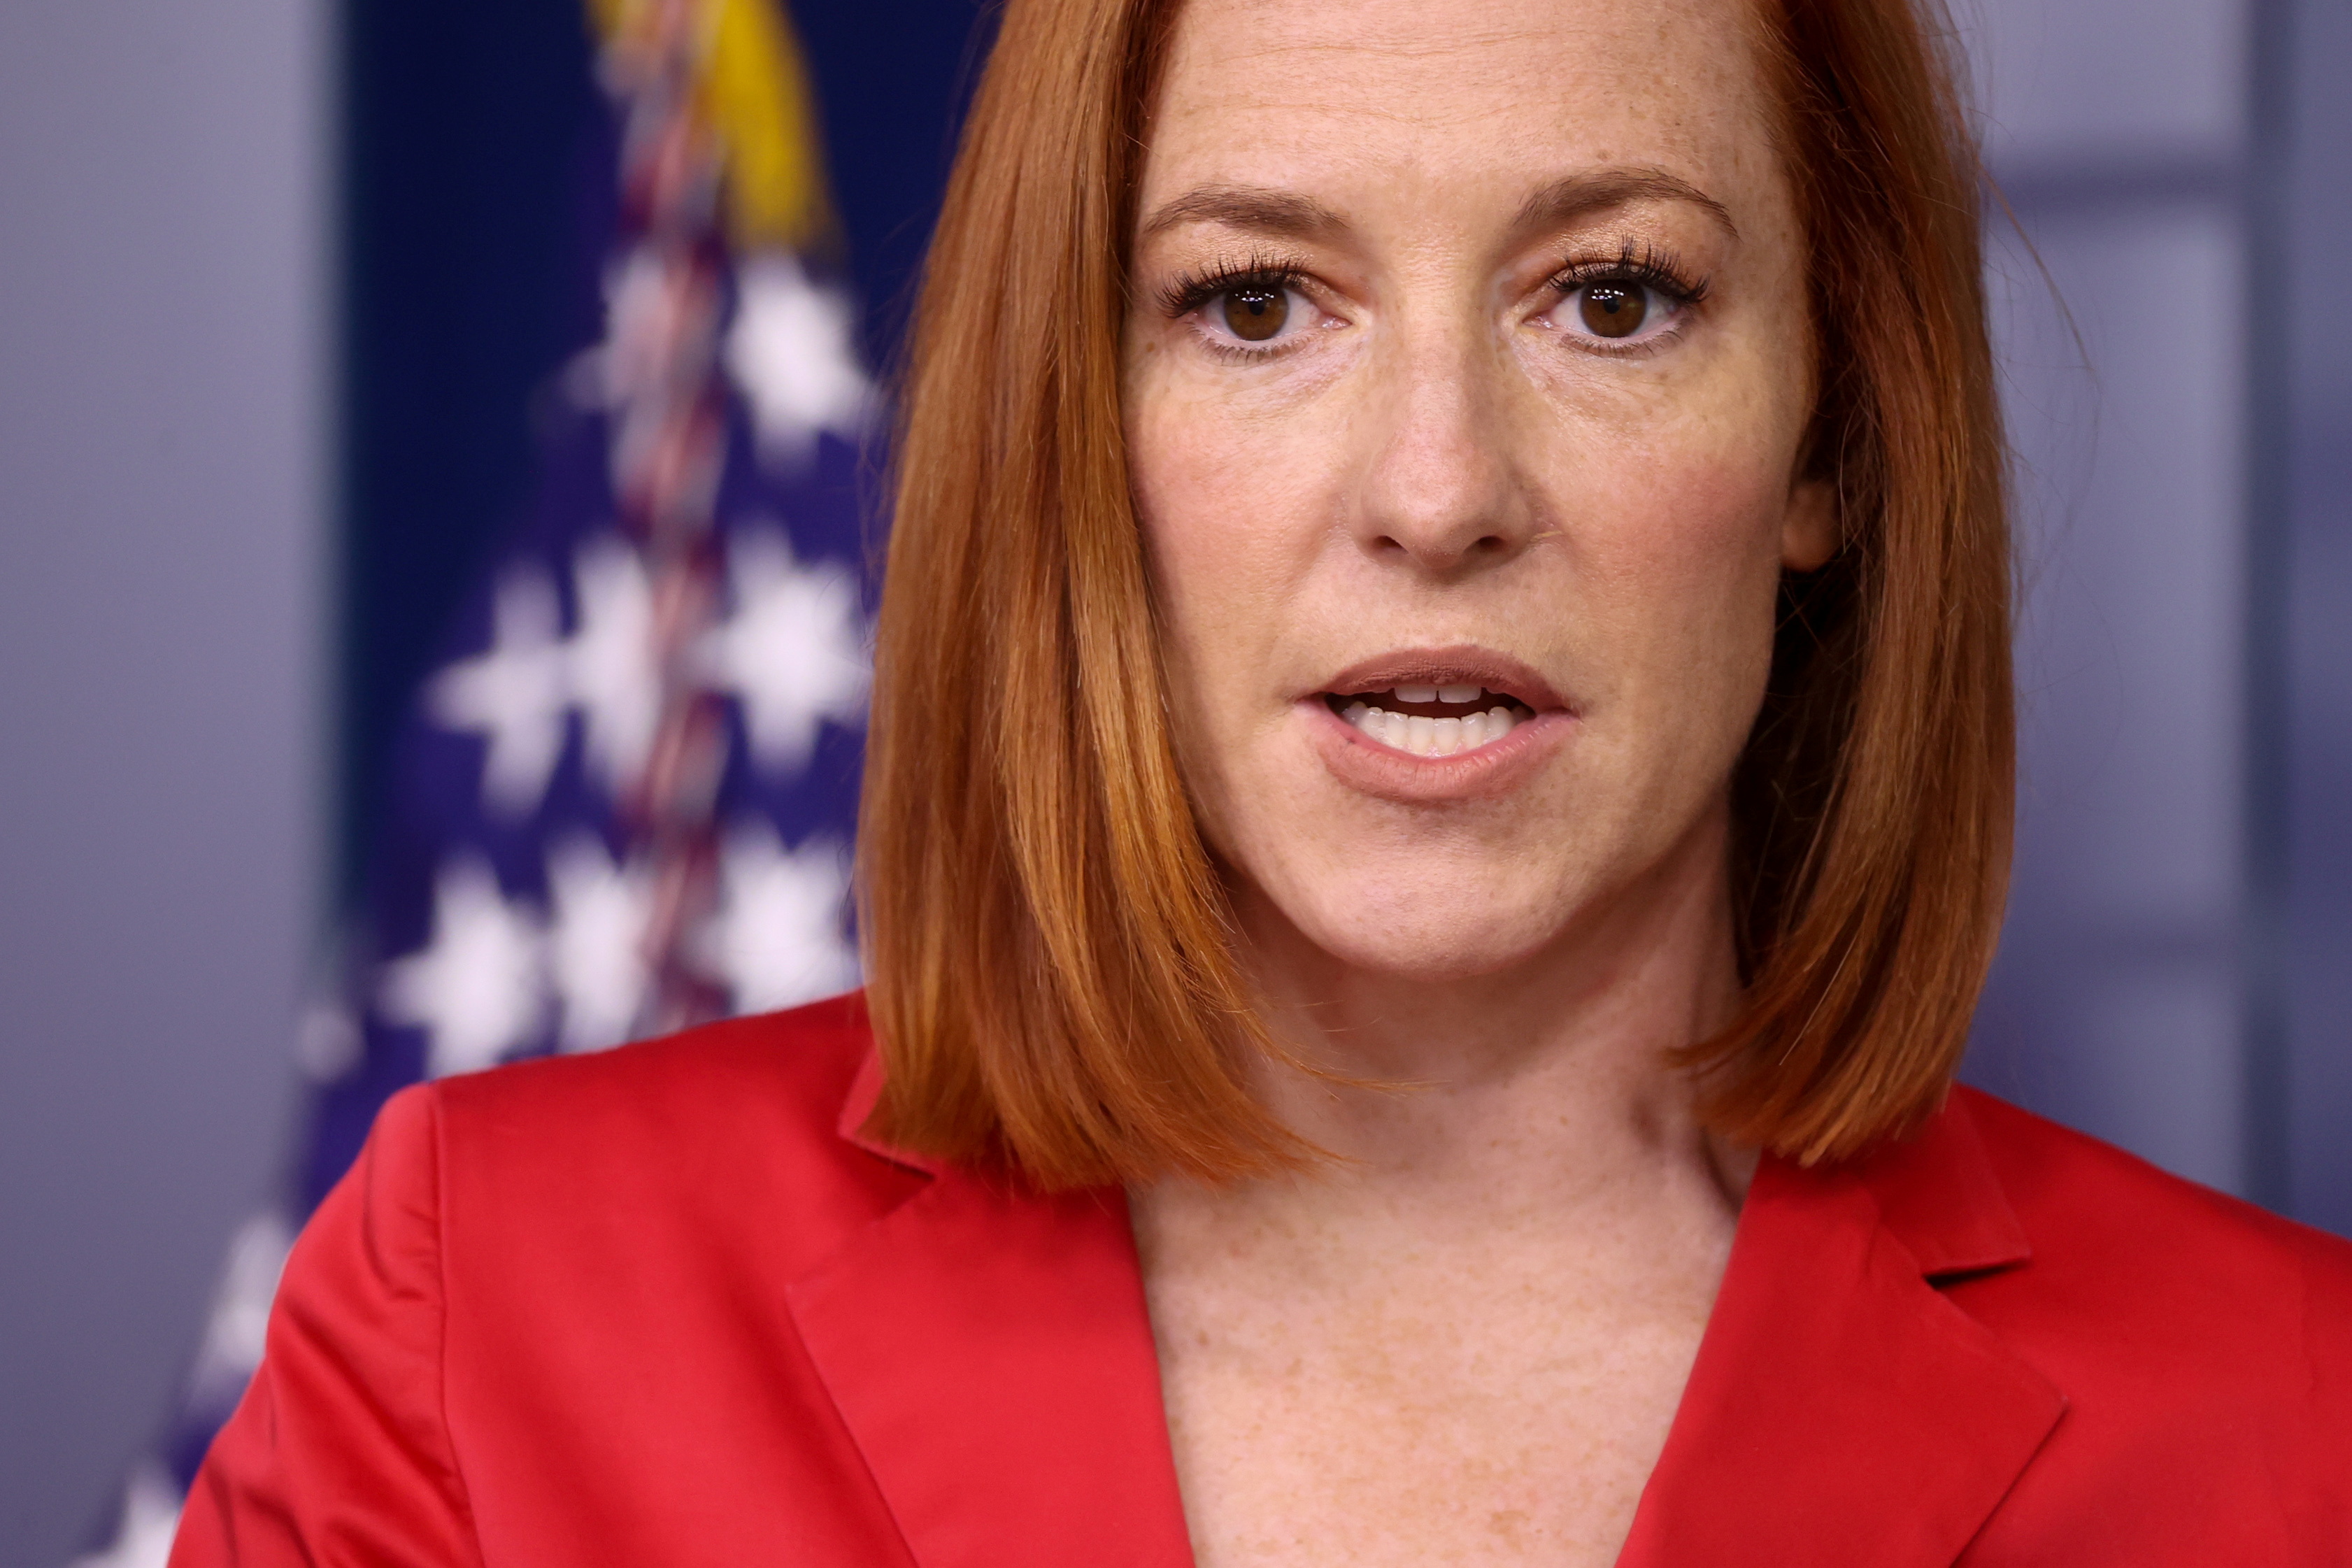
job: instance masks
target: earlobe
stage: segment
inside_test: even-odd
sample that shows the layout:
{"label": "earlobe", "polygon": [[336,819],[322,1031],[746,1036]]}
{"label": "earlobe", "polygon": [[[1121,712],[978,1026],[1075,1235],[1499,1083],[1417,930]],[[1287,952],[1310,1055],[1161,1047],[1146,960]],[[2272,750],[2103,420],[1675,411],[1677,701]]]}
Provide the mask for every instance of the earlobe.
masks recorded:
{"label": "earlobe", "polygon": [[1838,524],[1833,487],[1824,479],[1801,479],[1791,489],[1782,528],[1781,562],[1786,570],[1810,573],[1824,565],[1838,547]]}

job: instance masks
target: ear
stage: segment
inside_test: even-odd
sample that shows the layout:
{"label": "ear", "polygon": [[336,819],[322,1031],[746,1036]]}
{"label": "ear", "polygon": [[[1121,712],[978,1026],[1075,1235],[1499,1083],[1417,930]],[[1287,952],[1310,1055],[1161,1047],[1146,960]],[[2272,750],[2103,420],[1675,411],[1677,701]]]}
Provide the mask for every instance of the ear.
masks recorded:
{"label": "ear", "polygon": [[1823,566],[1837,549],[1839,532],[1833,488],[1827,480],[1801,479],[1791,489],[1781,531],[1781,562],[1785,569],[1804,574]]}

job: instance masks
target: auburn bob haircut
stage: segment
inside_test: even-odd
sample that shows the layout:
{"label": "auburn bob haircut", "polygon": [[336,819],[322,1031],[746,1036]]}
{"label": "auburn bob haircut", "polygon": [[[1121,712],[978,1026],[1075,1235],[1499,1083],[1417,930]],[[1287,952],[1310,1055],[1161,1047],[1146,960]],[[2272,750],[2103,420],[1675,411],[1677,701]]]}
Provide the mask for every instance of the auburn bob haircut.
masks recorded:
{"label": "auburn bob haircut", "polygon": [[[1267,1041],[1239,965],[1219,879],[1195,826],[1169,733],[1153,610],[1122,447],[1119,348],[1131,205],[1156,64],[1177,0],[1010,0],[966,126],[921,291],[908,366],[859,840],[861,923],[886,1082],[871,1130],[902,1148],[1010,1168],[1049,1188],[1187,1175],[1216,1182],[1297,1165],[1315,1157],[1253,1099],[1246,1068]],[[1734,780],[1736,921],[1747,983],[1743,1011],[1722,1034],[1685,1051],[1719,1131],[1806,1162],[1848,1156],[1931,1111],[1948,1089],[1996,938],[2009,866],[2014,773],[2004,467],[1979,271],[1979,171],[1936,0],[1756,0],[1786,162],[1808,237],[1821,392],[1808,460],[1838,493],[1843,545],[1823,570],[1785,582],[1769,692]]]}

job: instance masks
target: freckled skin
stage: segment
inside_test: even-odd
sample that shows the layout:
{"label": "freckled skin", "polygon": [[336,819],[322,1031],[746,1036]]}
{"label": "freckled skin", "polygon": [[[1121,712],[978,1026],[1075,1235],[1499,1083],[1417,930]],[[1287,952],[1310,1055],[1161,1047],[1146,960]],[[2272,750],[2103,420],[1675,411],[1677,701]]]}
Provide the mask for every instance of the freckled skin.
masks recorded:
{"label": "freckled skin", "polygon": [[[1208,1565],[1612,1562],[1696,1351],[1752,1161],[1702,1133],[1662,1054],[1719,1026],[1738,999],[1727,878],[1727,784],[1764,690],[1780,573],[1819,564],[1832,547],[1825,492],[1796,473],[1813,388],[1801,243],[1738,0],[1192,0],[1180,17],[1149,129],[1126,351],[1129,452],[1163,622],[1178,749],[1277,1033],[1307,1060],[1415,1090],[1350,1089],[1268,1066],[1262,1089],[1293,1126],[1349,1163],[1312,1177],[1211,1193],[1165,1183],[1133,1196],[1195,1552]],[[1537,669],[1574,715],[1526,778],[1485,798],[1400,801],[1358,788],[1318,752],[1313,697],[1348,667],[1394,649],[1496,648]],[[1639,342],[1599,345],[1552,281],[1561,267],[1656,256],[1705,294],[1678,309],[1660,299]],[[1244,359],[1213,330],[1223,304],[1178,314],[1161,303],[1184,280],[1276,258],[1298,275],[1275,353]],[[1310,200],[1331,221],[1276,235],[1227,216],[1153,223],[1189,192],[1249,186]],[[1528,227],[1529,198],[1564,180],[1613,171],[1656,177],[1643,194]]]}

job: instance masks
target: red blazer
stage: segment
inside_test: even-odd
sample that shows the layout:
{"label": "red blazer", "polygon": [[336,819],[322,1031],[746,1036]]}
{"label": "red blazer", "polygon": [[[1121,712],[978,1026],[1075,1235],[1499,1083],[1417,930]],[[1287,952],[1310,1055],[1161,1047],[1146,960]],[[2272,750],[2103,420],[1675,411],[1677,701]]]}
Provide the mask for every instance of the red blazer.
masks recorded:
{"label": "red blazer", "polygon": [[[206,1565],[893,1565],[898,1568],[1177,1568],[1191,1562],[1126,1205],[1117,1190],[1048,1197],[878,1147],[855,1131],[877,1087],[862,1005],[853,997],[596,1056],[535,1062],[407,1090],[388,1104],[358,1165],[310,1222],[284,1274],[259,1374],[195,1480],[171,1563]],[[1766,1158],[1748,1195],[1717,1306],[1621,1562],[1634,1565],[2352,1564],[2352,1247],[2192,1185],[1987,1097],[1962,1089],[1919,1138],[1851,1166],[1813,1172]]]}

